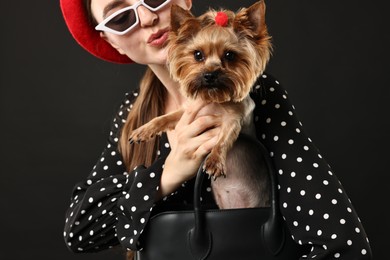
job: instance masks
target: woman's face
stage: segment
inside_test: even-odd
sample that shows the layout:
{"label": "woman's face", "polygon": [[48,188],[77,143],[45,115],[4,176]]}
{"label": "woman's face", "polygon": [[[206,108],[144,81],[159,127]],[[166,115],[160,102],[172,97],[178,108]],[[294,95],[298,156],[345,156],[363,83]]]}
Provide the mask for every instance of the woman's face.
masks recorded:
{"label": "woman's face", "polygon": [[[165,64],[166,60],[166,43],[168,32],[170,28],[170,8],[172,4],[177,4],[184,8],[189,9],[191,6],[192,0],[171,0],[171,2],[158,11],[154,12],[141,5],[137,9],[139,19],[139,23],[134,29],[123,35],[118,35],[108,32],[101,32],[101,36],[106,40],[123,55],[127,55],[133,61],[140,64]],[[134,4],[138,2],[138,0],[91,0],[91,10],[94,17],[99,24],[101,22],[111,14],[120,9]]]}

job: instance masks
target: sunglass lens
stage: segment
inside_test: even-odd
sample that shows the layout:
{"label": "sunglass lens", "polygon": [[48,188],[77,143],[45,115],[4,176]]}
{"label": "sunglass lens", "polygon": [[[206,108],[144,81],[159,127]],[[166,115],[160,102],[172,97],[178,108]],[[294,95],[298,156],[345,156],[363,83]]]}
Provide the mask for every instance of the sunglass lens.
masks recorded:
{"label": "sunglass lens", "polygon": [[170,0],[145,0],[144,3],[152,8],[156,8],[168,1]]}
{"label": "sunglass lens", "polygon": [[119,14],[113,18],[108,22],[107,21],[106,27],[119,32],[122,32],[126,30],[136,23],[136,15],[134,10],[132,9],[130,9]]}

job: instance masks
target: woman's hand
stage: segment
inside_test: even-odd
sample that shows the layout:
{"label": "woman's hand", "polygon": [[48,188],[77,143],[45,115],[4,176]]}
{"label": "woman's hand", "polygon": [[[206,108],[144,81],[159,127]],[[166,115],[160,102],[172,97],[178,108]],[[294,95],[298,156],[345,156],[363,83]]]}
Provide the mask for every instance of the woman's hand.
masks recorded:
{"label": "woman's hand", "polygon": [[161,180],[160,191],[160,196],[166,196],[174,191],[185,181],[194,177],[202,161],[215,145],[218,139],[223,111],[220,105],[212,103],[207,104],[200,100],[195,100],[185,110],[175,129],[167,133],[171,148],[171,151],[165,162],[164,169]]}

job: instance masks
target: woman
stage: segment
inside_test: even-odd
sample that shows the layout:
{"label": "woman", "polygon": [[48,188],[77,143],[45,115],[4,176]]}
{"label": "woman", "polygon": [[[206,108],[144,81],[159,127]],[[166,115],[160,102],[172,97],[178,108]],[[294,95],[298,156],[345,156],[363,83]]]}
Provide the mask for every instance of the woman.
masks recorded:
{"label": "woman", "polygon": [[[177,83],[172,80],[166,67],[166,43],[170,20],[170,6],[174,3],[190,10],[192,0],[119,0],[61,0],[61,6],[66,23],[74,38],[87,50],[97,57],[111,62],[124,63],[134,62],[147,65],[147,70],[138,90],[126,96],[114,120],[107,145],[89,176],[75,187],[66,219],[64,238],[69,248],[75,252],[91,252],[105,249],[120,244],[129,251],[140,250],[139,237],[148,222],[151,212],[162,208],[185,207],[191,196],[194,176],[201,162],[214,145],[220,129],[221,111],[217,105],[206,105],[199,101],[185,112],[175,129],[150,142],[132,145],[128,142],[129,132],[154,117],[177,109],[185,103],[184,97],[179,93]],[[365,232],[342,186],[310,139],[306,136],[285,91],[271,75],[263,74],[258,78],[252,97],[256,104],[255,113],[256,134],[269,150],[279,175],[281,210],[293,237],[298,243],[311,245],[312,249],[306,258],[327,259],[371,259],[371,252]],[[214,202],[210,187],[206,185],[202,195],[203,202],[213,206]]]}

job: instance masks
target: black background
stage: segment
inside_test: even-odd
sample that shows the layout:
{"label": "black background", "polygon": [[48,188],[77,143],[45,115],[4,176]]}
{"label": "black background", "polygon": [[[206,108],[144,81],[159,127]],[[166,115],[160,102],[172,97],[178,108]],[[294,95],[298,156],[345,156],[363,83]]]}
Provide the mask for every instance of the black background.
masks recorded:
{"label": "black background", "polygon": [[[143,66],[110,64],[93,57],[78,46],[67,31],[56,0],[36,1],[0,1],[0,62],[1,66],[0,75],[0,161],[0,235],[0,259],[123,259],[118,252],[74,255],[68,251],[62,237],[65,211],[68,207],[71,191],[75,183],[85,178],[103,149],[112,117],[125,93],[136,85],[143,71]],[[386,1],[318,0],[285,1],[279,0],[267,0],[267,21],[273,40],[275,50],[268,69],[287,89],[305,128],[339,178],[352,201],[368,234],[376,259],[385,259],[390,223],[386,208],[389,204],[388,185],[387,181],[389,157],[389,84],[387,80],[390,42],[389,17]],[[201,13],[207,4],[214,7],[225,6],[235,10],[240,6],[248,6],[255,1],[222,0],[194,1],[194,13]]]}

